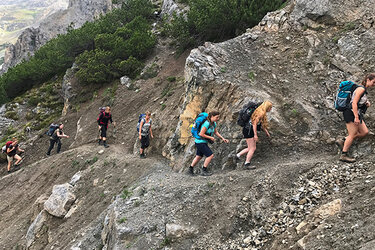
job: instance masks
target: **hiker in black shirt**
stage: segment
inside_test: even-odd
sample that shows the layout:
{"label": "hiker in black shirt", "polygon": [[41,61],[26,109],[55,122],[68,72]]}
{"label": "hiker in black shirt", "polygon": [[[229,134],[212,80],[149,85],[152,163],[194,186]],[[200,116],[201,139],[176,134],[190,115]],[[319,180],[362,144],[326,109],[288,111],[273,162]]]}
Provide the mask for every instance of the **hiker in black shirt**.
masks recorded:
{"label": "hiker in black shirt", "polygon": [[55,142],[57,145],[57,153],[59,153],[61,149],[62,144],[61,142],[61,138],[69,138],[69,136],[64,134],[63,130],[64,124],[59,124],[59,126],[54,132],[50,138],[50,146],[47,153],[47,156],[50,156],[51,150],[53,149]]}
{"label": "hiker in black shirt", "polygon": [[24,150],[23,150],[19,147],[17,139],[13,138],[12,143],[8,146],[7,146],[6,150],[8,163],[7,168],[8,173],[10,172],[11,164],[14,160],[15,159],[16,159],[15,166],[18,166],[22,160],[22,158],[17,154],[18,150],[20,152],[24,152]]}
{"label": "hiker in black shirt", "polygon": [[100,146],[102,143],[105,148],[109,147],[106,142],[108,125],[109,123],[110,122],[114,124],[114,126],[116,126],[112,119],[112,114],[111,116],[110,110],[111,110],[109,106],[107,106],[104,112],[101,112],[97,120],[100,133],[98,142]]}

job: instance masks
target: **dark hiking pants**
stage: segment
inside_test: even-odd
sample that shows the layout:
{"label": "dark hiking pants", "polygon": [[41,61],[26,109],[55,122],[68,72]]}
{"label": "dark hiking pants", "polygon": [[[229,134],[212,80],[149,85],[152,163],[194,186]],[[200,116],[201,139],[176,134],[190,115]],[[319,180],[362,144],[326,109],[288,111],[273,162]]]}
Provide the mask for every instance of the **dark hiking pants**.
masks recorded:
{"label": "dark hiking pants", "polygon": [[50,155],[51,152],[54,147],[55,142],[57,145],[57,151],[55,152],[59,153],[61,149],[61,140],[59,138],[56,140],[50,139],[50,145],[48,150],[47,155]]}

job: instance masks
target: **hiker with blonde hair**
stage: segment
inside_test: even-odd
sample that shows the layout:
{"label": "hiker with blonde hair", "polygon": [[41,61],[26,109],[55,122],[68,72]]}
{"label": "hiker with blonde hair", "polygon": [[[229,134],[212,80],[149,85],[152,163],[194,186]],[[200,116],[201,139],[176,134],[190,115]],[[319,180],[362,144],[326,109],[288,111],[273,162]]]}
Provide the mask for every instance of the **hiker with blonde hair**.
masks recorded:
{"label": "hiker with blonde hair", "polygon": [[142,113],[141,117],[142,116],[138,127],[139,127],[138,131],[139,135],[139,139],[141,143],[140,154],[140,158],[146,158],[145,151],[145,149],[149,147],[150,143],[150,135],[153,139],[152,126],[151,111],[146,111],[144,115]]}
{"label": "hiker with blonde hair", "polygon": [[[241,109],[238,124],[243,127],[242,132],[247,144],[247,148],[244,149],[236,155],[236,159],[239,160],[241,156],[246,154],[246,160],[244,166],[245,169],[254,169],[257,167],[251,165],[251,160],[256,149],[256,142],[258,142],[258,135],[257,131],[261,129],[265,132],[268,137],[271,137],[268,131],[269,125],[267,117],[267,113],[271,111],[272,107],[272,103],[269,101],[265,101],[259,105],[251,102],[243,108],[244,112]],[[246,114],[248,114],[248,118],[247,122],[245,117],[242,119],[242,123],[239,122],[243,116],[242,113]]]}

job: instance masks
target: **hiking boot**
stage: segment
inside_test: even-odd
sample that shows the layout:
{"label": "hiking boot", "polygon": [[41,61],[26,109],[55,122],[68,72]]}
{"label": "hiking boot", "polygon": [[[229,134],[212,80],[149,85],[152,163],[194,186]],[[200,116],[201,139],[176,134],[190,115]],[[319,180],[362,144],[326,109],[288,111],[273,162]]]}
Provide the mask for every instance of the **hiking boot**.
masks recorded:
{"label": "hiking boot", "polygon": [[340,149],[341,151],[343,149],[345,141],[345,138],[341,138],[343,139],[337,139],[335,142],[335,143]]}
{"label": "hiking boot", "polygon": [[194,168],[190,167],[189,168],[187,174],[191,176],[196,176],[196,174],[194,172]]}
{"label": "hiking boot", "polygon": [[256,166],[251,165],[251,163],[245,163],[244,165],[244,169],[247,170],[251,170],[256,169]]}
{"label": "hiking boot", "polygon": [[348,156],[345,154],[341,154],[340,158],[338,159],[341,161],[349,163],[353,163],[357,160],[354,158],[352,158]]}
{"label": "hiking boot", "polygon": [[202,167],[201,174],[203,176],[211,176],[212,174],[212,172],[210,172],[206,169],[208,168]]}
{"label": "hiking boot", "polygon": [[237,164],[240,160],[240,156],[239,158],[237,155],[236,153],[233,157],[234,160]]}
{"label": "hiking boot", "polygon": [[140,154],[140,157],[141,159],[145,159],[146,158],[145,154]]}
{"label": "hiking boot", "polygon": [[106,142],[107,141],[103,141],[103,145],[106,149],[107,148],[109,147]]}
{"label": "hiking boot", "polygon": [[102,140],[100,138],[98,141],[98,145],[101,146],[102,144]]}

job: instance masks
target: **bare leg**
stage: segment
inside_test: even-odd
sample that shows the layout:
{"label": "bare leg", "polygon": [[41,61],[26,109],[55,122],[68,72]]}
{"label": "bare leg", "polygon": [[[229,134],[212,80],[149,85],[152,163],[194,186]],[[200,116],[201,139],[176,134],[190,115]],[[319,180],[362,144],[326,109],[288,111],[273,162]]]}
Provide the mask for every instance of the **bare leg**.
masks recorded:
{"label": "bare leg", "polygon": [[7,171],[9,172],[11,167],[12,161],[9,161],[8,159]]}
{"label": "bare leg", "polygon": [[191,164],[192,168],[193,167],[203,158],[200,156],[196,155],[196,157],[194,158],[192,163]]}
{"label": "bare leg", "polygon": [[212,153],[212,155],[206,158],[204,162],[204,167],[207,168],[212,159],[213,159],[214,155]]}
{"label": "bare leg", "polygon": [[[346,123],[347,131],[348,131],[348,135],[344,143],[343,150],[341,151],[345,152],[349,152],[348,151],[354,140],[357,136],[358,133],[359,135],[359,126],[355,125],[354,122],[349,122],[351,123]],[[367,128],[365,124],[366,130]]]}
{"label": "bare leg", "polygon": [[256,149],[256,143],[254,139],[255,138],[250,138],[246,139],[246,140],[248,147],[248,152],[246,156],[246,163],[250,163],[254,153]]}
{"label": "bare leg", "polygon": [[16,160],[15,165],[19,165],[17,164],[23,159],[21,157],[16,154],[14,157],[17,161]]}
{"label": "bare leg", "polygon": [[248,153],[249,149],[248,147],[239,152],[240,157],[241,156]]}

